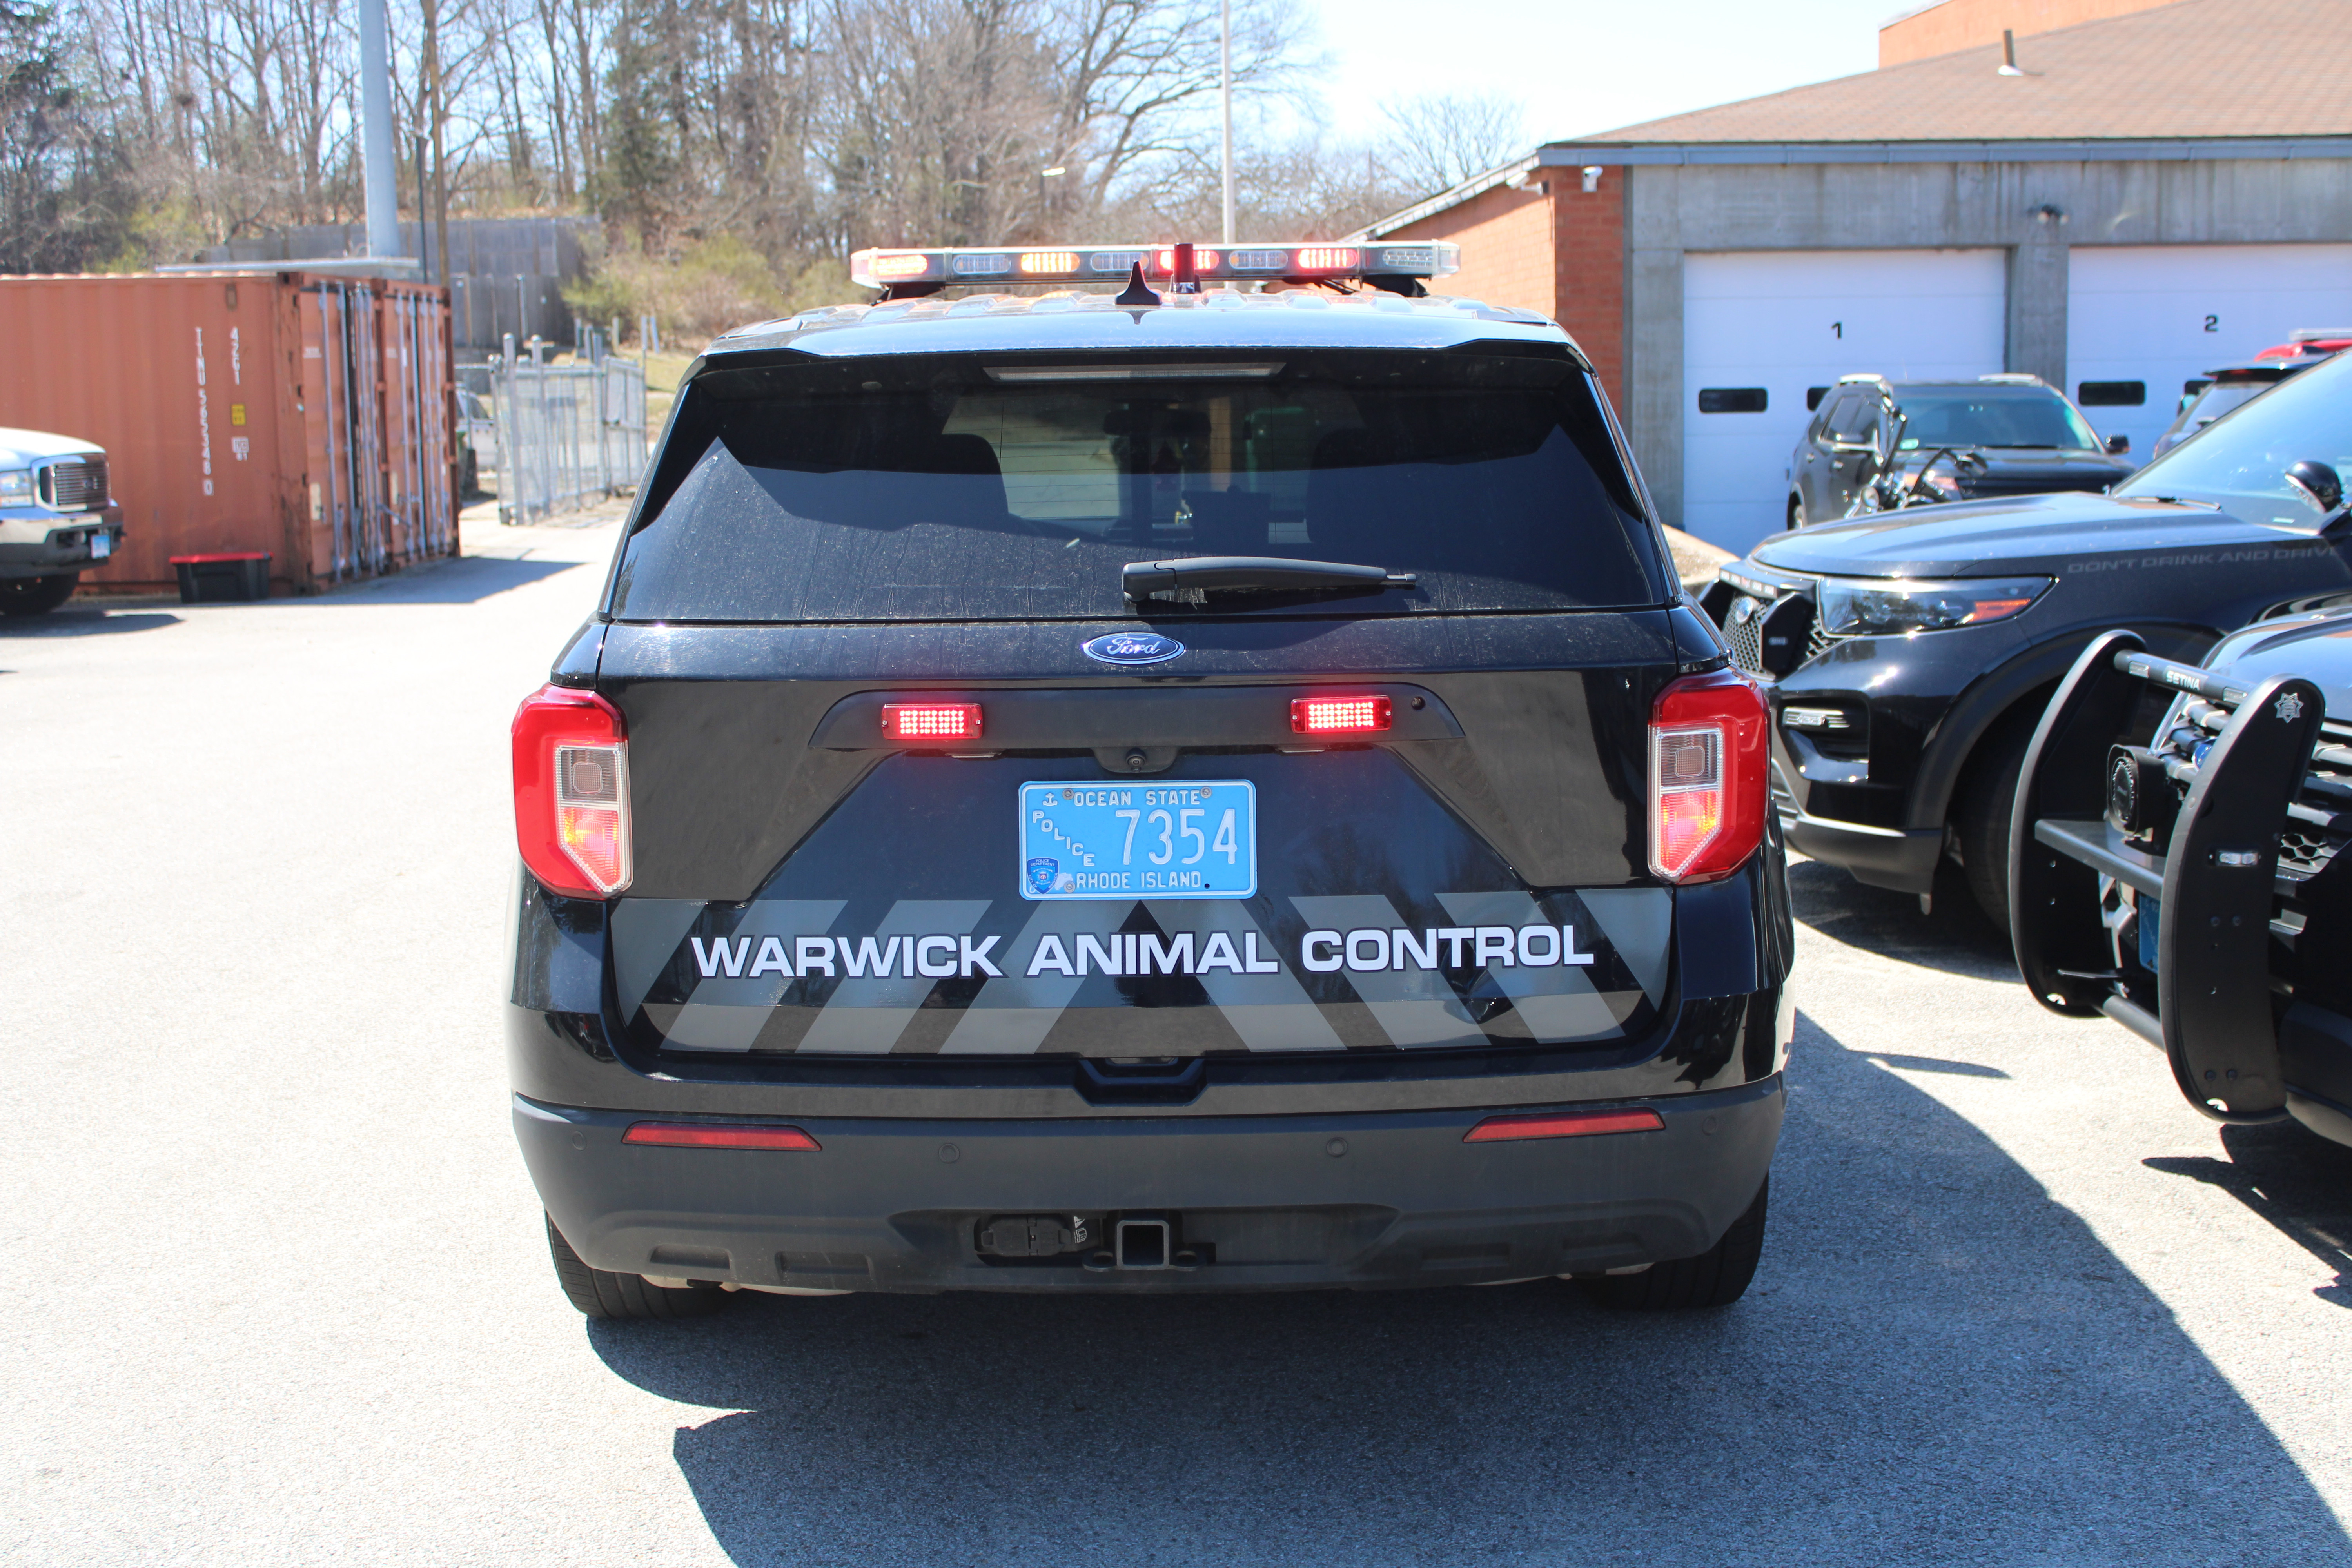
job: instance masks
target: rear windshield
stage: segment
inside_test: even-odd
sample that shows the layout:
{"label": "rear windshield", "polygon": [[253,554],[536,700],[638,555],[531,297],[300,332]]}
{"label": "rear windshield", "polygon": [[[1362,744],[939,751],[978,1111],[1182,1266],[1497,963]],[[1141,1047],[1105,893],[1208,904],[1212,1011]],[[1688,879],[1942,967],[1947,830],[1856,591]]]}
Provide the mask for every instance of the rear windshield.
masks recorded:
{"label": "rear windshield", "polygon": [[1668,597],[1654,542],[1585,373],[1564,359],[1456,353],[1271,353],[1241,360],[1072,363],[940,355],[811,363],[713,372],[690,382],[614,582],[609,614],[623,620],[758,622],[1126,618],[1119,570],[1126,563],[1197,556],[1254,556],[1372,565],[1417,579],[1411,586],[1372,591],[1218,591],[1177,604],[1153,598],[1151,613],[1360,615],[1637,606]]}
{"label": "rear windshield", "polygon": [[2046,447],[2067,449],[2097,449],[2101,445],[2087,425],[2061,396],[2037,387],[1904,388],[1897,394],[1906,419],[1900,446],[1905,449],[1925,447]]}

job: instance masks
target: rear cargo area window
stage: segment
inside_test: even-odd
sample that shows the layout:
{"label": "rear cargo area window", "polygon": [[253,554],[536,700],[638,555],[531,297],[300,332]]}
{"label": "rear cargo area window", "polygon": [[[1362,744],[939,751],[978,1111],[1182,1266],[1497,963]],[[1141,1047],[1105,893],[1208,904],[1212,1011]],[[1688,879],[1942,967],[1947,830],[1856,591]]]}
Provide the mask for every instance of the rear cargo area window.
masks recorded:
{"label": "rear cargo area window", "polygon": [[1375,565],[1419,581],[1387,592],[1220,593],[1154,613],[1361,615],[1620,607],[1661,604],[1669,591],[1632,485],[1584,374],[1567,361],[1444,353],[1256,353],[1244,361],[1128,366],[975,356],[909,356],[715,371],[690,383],[614,579],[609,613],[626,621],[1126,619],[1119,569],[1129,562],[1205,555],[1265,556]]}

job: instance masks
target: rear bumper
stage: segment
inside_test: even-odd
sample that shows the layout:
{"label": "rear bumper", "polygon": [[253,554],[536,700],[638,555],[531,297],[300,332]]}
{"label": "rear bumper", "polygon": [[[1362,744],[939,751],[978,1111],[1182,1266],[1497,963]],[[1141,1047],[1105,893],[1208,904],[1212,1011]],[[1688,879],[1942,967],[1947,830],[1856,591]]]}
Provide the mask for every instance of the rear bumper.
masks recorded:
{"label": "rear bumper", "polygon": [[[1665,1123],[1660,1131],[1466,1144],[1470,1126],[1506,1107],[1364,1114],[1026,1120],[793,1119],[823,1146],[814,1153],[627,1146],[621,1136],[643,1113],[561,1107],[515,1096],[512,1117],[528,1167],[556,1226],[587,1262],[606,1270],[805,1289],[926,1292],[946,1289],[1148,1292],[1461,1284],[1632,1267],[1704,1252],[1755,1197],[1776,1146],[1786,1098],[1779,1075],[1735,1089],[1646,1100]],[[1085,1251],[1017,1261],[983,1259],[977,1247],[981,1222],[994,1215],[1062,1215],[1109,1223],[1121,1215],[1170,1215],[1181,1246],[1205,1259],[1191,1269],[1089,1268]]]}

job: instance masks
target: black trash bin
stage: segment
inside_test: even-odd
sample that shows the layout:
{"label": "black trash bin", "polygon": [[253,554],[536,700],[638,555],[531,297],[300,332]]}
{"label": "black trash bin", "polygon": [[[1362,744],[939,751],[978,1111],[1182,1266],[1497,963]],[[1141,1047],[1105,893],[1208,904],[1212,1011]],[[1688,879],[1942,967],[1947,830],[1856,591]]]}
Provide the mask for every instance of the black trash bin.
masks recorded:
{"label": "black trash bin", "polygon": [[266,552],[235,552],[178,555],[169,558],[176,571],[181,603],[257,601],[268,597],[271,554]]}

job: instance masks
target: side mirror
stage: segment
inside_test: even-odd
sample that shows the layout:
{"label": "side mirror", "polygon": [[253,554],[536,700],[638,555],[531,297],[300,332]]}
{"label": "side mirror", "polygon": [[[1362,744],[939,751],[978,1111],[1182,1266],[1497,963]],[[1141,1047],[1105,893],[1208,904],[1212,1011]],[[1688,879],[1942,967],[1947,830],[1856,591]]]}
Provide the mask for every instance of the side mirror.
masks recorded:
{"label": "side mirror", "polygon": [[2334,512],[2343,502],[2343,486],[2337,471],[2328,464],[2314,460],[2303,460],[2284,471],[2284,479],[2314,502],[2323,513]]}
{"label": "side mirror", "polygon": [[2125,455],[2130,452],[2130,439],[2128,435],[2119,434],[2107,437],[2105,442],[2105,451],[2112,455]]}

